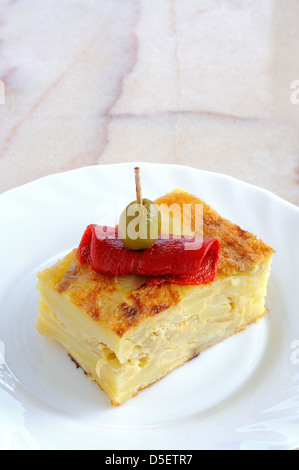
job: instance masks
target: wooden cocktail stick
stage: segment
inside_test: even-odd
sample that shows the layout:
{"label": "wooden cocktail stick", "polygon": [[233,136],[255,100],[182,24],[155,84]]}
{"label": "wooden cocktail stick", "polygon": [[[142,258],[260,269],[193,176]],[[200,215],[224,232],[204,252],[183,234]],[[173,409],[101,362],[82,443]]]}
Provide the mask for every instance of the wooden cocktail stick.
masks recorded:
{"label": "wooden cocktail stick", "polygon": [[136,198],[138,205],[142,205],[143,200],[142,199],[142,191],[141,184],[140,169],[141,168],[137,167],[135,169],[135,174],[136,192]]}

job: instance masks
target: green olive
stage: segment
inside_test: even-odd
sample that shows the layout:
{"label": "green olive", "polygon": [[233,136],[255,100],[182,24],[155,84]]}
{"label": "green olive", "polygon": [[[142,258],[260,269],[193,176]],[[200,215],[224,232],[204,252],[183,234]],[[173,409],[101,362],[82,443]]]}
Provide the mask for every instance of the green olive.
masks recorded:
{"label": "green olive", "polygon": [[129,204],[120,216],[119,225],[119,235],[126,247],[132,250],[142,250],[150,247],[158,238],[161,232],[161,214],[157,205],[147,199],[143,199],[143,203],[141,206],[135,201]]}

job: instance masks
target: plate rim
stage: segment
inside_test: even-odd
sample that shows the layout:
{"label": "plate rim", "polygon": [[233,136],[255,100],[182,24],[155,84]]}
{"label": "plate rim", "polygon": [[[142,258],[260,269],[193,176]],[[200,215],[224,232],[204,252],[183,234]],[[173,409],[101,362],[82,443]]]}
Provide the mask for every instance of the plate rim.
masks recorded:
{"label": "plate rim", "polygon": [[189,170],[194,170],[232,181],[236,183],[241,184],[253,189],[257,190],[262,193],[276,199],[285,204],[290,208],[298,211],[299,215],[299,206],[287,200],[270,190],[249,182],[243,180],[237,177],[223,173],[187,165],[171,163],[150,162],[136,161],[132,160],[131,162],[115,163],[101,164],[89,165],[57,172],[42,176],[33,180],[9,189],[1,193],[0,194],[0,201],[3,196],[8,196],[13,192],[22,190],[32,185],[40,183],[44,181],[52,179],[56,177],[60,178],[67,174],[74,173],[94,168],[123,166],[124,167],[128,167],[132,165],[139,166],[159,166],[175,168],[181,168]]}
{"label": "plate rim", "polygon": [[[0,203],[4,197],[8,197],[13,193],[19,192],[28,187],[37,183],[41,184],[45,181],[63,177],[67,174],[78,173],[83,170],[93,169],[96,167],[114,168],[115,166],[128,167],[140,165],[153,167],[160,166],[175,168],[175,169],[182,168],[189,170],[195,170],[204,174],[208,174],[212,176],[220,177],[220,178],[240,184],[271,198],[273,200],[286,205],[289,209],[294,210],[299,217],[299,207],[268,190],[229,175],[185,165],[170,164],[164,163],[152,163],[139,161],[131,161],[133,162],[117,163],[113,163],[102,165],[101,164],[95,165],[90,165],[70,170],[68,170],[47,175],[24,184],[10,189],[0,194]],[[298,438],[298,446],[299,444],[299,436]]]}

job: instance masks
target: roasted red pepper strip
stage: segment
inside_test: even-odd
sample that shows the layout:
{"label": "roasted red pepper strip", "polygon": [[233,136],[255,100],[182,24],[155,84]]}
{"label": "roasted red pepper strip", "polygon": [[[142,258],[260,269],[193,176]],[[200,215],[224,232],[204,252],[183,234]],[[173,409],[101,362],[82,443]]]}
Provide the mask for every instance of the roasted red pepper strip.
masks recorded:
{"label": "roasted red pepper strip", "polygon": [[95,272],[111,276],[138,275],[148,277],[147,284],[156,285],[166,282],[184,285],[196,285],[215,281],[219,259],[220,246],[218,240],[207,238],[191,240],[186,238],[176,239],[172,238],[165,240],[160,237],[150,248],[140,251],[135,251],[127,249],[118,235],[117,229],[93,225],[89,225],[86,230],[77,251],[77,257],[82,265],[89,263]]}

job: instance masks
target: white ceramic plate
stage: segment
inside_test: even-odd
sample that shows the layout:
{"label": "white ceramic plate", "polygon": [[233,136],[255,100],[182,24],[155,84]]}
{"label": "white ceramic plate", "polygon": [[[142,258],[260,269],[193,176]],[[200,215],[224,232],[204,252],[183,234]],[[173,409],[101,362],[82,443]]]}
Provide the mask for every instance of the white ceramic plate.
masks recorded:
{"label": "white ceramic plate", "polygon": [[[93,383],[88,382],[81,369],[77,370],[59,345],[40,336],[35,329],[38,307],[36,287],[36,274],[78,245],[85,228],[90,223],[116,224],[119,211],[134,198],[133,169],[136,164],[94,166],[50,176],[0,195],[1,232],[0,237],[1,279],[0,288],[0,348],[3,358],[0,367],[0,447],[4,449],[173,449],[293,449],[299,446],[299,298],[298,294],[299,234],[299,209],[268,192],[226,176],[187,167],[138,163],[142,169],[143,194],[153,199],[177,187],[186,189],[205,200],[224,216],[261,237],[276,250],[267,301],[269,315],[262,321],[201,355],[119,408],[112,408],[105,394]],[[115,214],[110,208],[112,202]]]}

